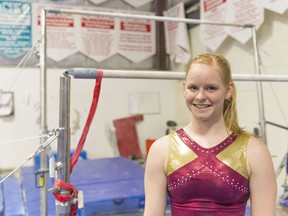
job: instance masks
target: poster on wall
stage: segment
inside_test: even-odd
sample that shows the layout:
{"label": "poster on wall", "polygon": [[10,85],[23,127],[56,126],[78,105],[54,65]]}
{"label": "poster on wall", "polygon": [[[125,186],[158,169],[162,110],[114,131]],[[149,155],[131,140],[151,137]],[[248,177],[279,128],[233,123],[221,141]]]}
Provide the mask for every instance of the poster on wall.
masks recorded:
{"label": "poster on wall", "polygon": [[24,2],[20,2],[0,1],[0,55],[8,59],[12,59],[12,60],[24,55],[32,46],[32,29],[31,18],[32,14],[31,9],[31,3]]}
{"label": "poster on wall", "polygon": [[154,0],[124,0],[122,1],[126,2],[131,5],[135,8],[137,8],[147,4],[153,1]]}
{"label": "poster on wall", "polygon": [[[47,57],[57,62],[58,62],[68,57],[77,52],[76,40],[77,30],[76,25],[77,19],[77,15],[60,13],[49,13],[46,15],[47,37]],[[43,7],[47,6],[47,5],[35,3],[33,6],[33,16],[35,21],[38,21],[32,26],[36,27],[33,33],[35,40],[39,39],[41,36],[41,11]],[[59,5],[54,5],[55,8],[59,8]],[[53,5],[50,6],[53,7]]]}
{"label": "poster on wall", "polygon": [[[228,21],[233,23],[248,24],[252,24],[256,27],[257,31],[261,25],[264,21],[264,9],[262,6],[262,0],[234,0],[232,1],[228,1],[228,5],[227,18]],[[251,28],[227,27],[226,32],[232,37],[244,44],[252,37],[252,33]]]}
{"label": "poster on wall", "polygon": [[119,23],[113,17],[103,16],[88,16],[82,15],[84,16],[80,16],[80,25],[77,46],[79,51],[90,58],[98,62],[100,62],[116,54],[117,54],[118,48],[117,50],[118,44],[118,32],[119,26],[118,28]]}
{"label": "poster on wall", "polygon": [[[188,35],[187,24],[182,22],[177,22],[169,21],[164,23],[165,33],[165,37],[166,53],[169,54],[170,60],[175,62],[177,63],[181,63],[186,64],[189,60],[191,57],[190,44]],[[172,17],[185,18],[185,16],[184,3],[182,2],[166,11],[163,12],[164,15],[168,17]]]}
{"label": "poster on wall", "polygon": [[280,14],[284,14],[284,13],[288,8],[288,1],[286,0],[262,0],[262,3],[263,7],[270,10]]}
{"label": "poster on wall", "polygon": [[[119,38],[118,53],[133,62],[136,63],[140,62],[156,54],[156,40],[155,21],[142,19],[132,18],[126,19],[120,18],[116,20],[120,21],[119,22]],[[137,12],[137,14],[154,15],[153,13],[143,13]]]}
{"label": "poster on wall", "polygon": [[[155,21],[139,19],[130,19],[110,17],[108,16],[86,15],[54,13],[50,13],[46,15],[47,29],[47,57],[57,62],[67,59],[73,54],[80,53],[97,62],[103,61],[114,55],[119,54],[131,61],[135,63],[138,63],[149,57],[153,56],[156,52],[155,37]],[[35,17],[37,17],[37,28],[34,34],[40,37],[40,18],[41,10],[44,5],[38,3],[34,5]],[[119,10],[109,9],[98,9],[98,11],[119,12]],[[150,15],[154,13],[142,13],[146,15]],[[55,6],[53,8],[59,8],[59,5]]]}
{"label": "poster on wall", "polygon": [[[211,0],[201,0],[200,5],[200,18],[201,20],[212,21],[216,21],[226,23],[227,7],[227,0],[217,0],[219,1]],[[215,52],[218,48],[228,36],[227,32],[225,31],[225,27],[220,25],[213,25],[201,24],[200,27],[200,38],[203,44],[204,44],[210,49]]]}

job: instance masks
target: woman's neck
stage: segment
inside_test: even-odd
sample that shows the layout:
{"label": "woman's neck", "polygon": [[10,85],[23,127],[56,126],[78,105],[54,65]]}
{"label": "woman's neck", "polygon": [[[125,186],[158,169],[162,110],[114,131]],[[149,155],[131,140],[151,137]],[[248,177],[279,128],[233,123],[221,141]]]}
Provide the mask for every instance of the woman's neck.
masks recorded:
{"label": "woman's neck", "polygon": [[223,117],[221,117],[218,119],[214,119],[209,121],[207,120],[196,119],[192,117],[190,124],[189,124],[192,131],[200,135],[203,134],[203,135],[211,133],[221,133],[221,131],[225,133],[227,133],[227,130],[225,122]]}
{"label": "woman's neck", "polygon": [[193,121],[184,128],[184,129],[189,136],[196,141],[196,142],[204,147],[212,147],[218,144],[218,143],[222,141],[229,136],[229,132],[227,132],[227,128],[226,128],[224,120],[213,124],[209,123],[204,123],[202,122],[200,123],[196,121]]}

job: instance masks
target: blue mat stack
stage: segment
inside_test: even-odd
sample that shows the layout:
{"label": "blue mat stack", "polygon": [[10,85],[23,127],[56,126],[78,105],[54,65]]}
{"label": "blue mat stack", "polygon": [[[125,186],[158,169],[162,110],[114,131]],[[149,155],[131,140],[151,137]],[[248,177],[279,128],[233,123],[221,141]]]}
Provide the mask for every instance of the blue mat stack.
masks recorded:
{"label": "blue mat stack", "polygon": [[[121,157],[109,158],[93,160],[79,160],[71,176],[71,184],[75,186],[78,190],[82,190],[84,194],[84,209],[78,211],[78,216],[99,216],[104,215],[108,216],[125,215],[137,216],[143,215],[144,203],[144,168],[136,163]],[[4,183],[0,185],[0,216],[40,216],[40,190],[35,187],[35,174],[34,176],[35,167],[22,167],[21,172],[20,179],[14,176],[9,177]],[[55,216],[56,214],[54,197],[52,193],[48,193],[48,216]],[[50,179],[47,183],[50,189],[53,185],[54,179]],[[250,208],[247,206],[246,216],[250,216]],[[172,215],[168,210],[167,215]]]}
{"label": "blue mat stack", "polygon": [[[79,215],[91,216],[94,215],[103,215],[103,213],[117,215],[118,213],[127,215],[131,212],[143,212],[144,204],[144,188],[143,184],[144,174],[144,168],[137,164],[120,156],[115,158],[109,158],[93,160],[79,160],[71,176],[71,184],[75,186],[78,190],[82,190],[84,194],[84,209],[79,211]],[[18,179],[17,187],[14,186],[8,190],[11,190],[10,197],[13,193],[18,199],[11,198],[11,205],[14,209],[9,209],[10,215],[6,208],[3,215],[16,216],[25,215],[23,210],[26,210],[28,216],[40,216],[40,190],[35,187],[35,174],[34,176],[35,167],[23,167],[21,170],[21,185]],[[48,193],[48,216],[55,216],[55,200],[52,193]],[[48,188],[52,188],[54,180],[49,178],[48,184]],[[22,208],[18,207],[19,199],[22,199]],[[7,200],[7,194],[4,193],[5,200]],[[15,194],[16,187],[20,189]],[[17,180],[14,176],[13,181]],[[16,214],[16,209],[19,213]]]}
{"label": "blue mat stack", "polygon": [[109,158],[94,160],[84,160],[77,164],[77,165],[71,176],[71,180],[78,190],[83,190],[84,194],[84,207],[83,214],[88,216],[93,215],[97,215],[97,213],[110,212],[133,211],[143,211],[144,205],[144,187],[143,183],[144,175],[144,168],[137,164],[131,161],[121,157]]}
{"label": "blue mat stack", "polygon": [[1,185],[1,192],[0,199],[1,205],[0,203],[1,209],[0,211],[2,216],[24,216],[25,214],[25,206],[23,198],[22,188],[19,179],[13,175],[12,175],[4,181]]}
{"label": "blue mat stack", "polygon": [[[40,195],[40,189],[35,187],[35,178],[34,171],[35,171],[34,167],[23,167],[21,170],[21,179],[24,197],[24,201],[26,206],[27,214],[29,216],[40,216],[40,205],[41,207],[40,200],[41,202]],[[48,212],[48,216],[55,216],[55,204],[54,197],[52,193],[48,193],[48,198],[47,196],[48,202],[47,210]],[[53,186],[53,180],[49,179],[47,183],[49,189]]]}

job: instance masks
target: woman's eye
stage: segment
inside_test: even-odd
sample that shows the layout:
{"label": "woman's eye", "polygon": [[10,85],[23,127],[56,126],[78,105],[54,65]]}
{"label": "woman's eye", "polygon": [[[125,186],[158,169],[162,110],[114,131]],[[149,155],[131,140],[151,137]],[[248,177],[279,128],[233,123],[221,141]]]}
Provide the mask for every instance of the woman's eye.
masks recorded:
{"label": "woman's eye", "polygon": [[189,86],[189,89],[195,91],[193,90],[197,90],[197,87],[195,86]]}
{"label": "woman's eye", "polygon": [[213,86],[211,86],[206,89],[209,91],[213,91],[217,90],[217,88]]}

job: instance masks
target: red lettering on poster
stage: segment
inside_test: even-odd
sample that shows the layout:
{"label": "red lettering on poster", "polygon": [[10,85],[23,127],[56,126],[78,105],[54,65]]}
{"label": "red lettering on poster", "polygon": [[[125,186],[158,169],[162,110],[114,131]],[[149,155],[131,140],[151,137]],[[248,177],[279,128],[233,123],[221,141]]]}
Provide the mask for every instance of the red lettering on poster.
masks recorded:
{"label": "red lettering on poster", "polygon": [[[46,20],[46,24],[47,26],[60,27],[74,27],[74,22],[73,18],[56,16],[54,17],[50,17],[52,16],[48,17],[47,15]],[[41,25],[41,20],[39,15],[38,18],[38,25]]]}
{"label": "red lettering on poster", "polygon": [[120,29],[123,31],[127,31],[140,32],[151,32],[151,24],[149,23],[137,22],[125,21],[121,21],[120,25]]}
{"label": "red lettering on poster", "polygon": [[226,3],[226,0],[205,0],[204,3],[204,10],[205,12],[216,8],[220,5]]}
{"label": "red lettering on poster", "polygon": [[114,29],[115,27],[114,20],[101,19],[93,18],[82,18],[81,21],[81,26],[84,27],[88,28],[105,29]]}

